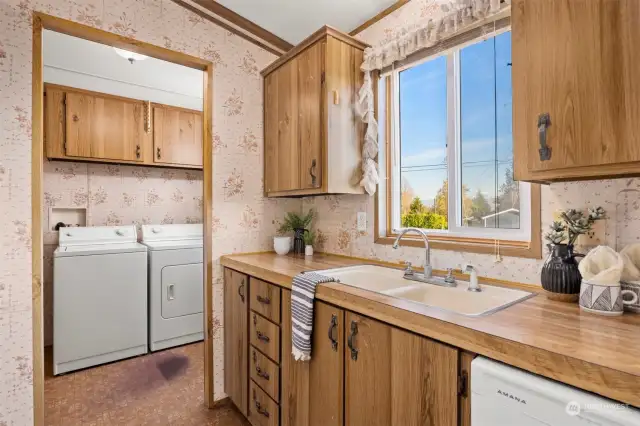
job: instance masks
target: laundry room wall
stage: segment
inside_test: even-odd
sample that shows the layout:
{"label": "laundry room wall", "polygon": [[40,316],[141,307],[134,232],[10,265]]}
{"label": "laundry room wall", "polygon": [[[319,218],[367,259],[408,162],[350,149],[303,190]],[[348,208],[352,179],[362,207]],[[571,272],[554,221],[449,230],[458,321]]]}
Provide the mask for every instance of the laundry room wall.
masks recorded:
{"label": "laundry room wall", "polygon": [[170,0],[2,0],[0,6],[0,60],[0,190],[0,209],[6,224],[0,231],[0,332],[2,338],[0,356],[0,424],[23,425],[33,424],[31,222],[31,127],[32,11],[38,11],[210,60],[215,64],[213,128],[214,138],[213,171],[214,175],[213,222],[207,225],[213,227],[214,293],[214,311],[213,330],[215,374],[214,399],[224,398],[223,385],[222,278],[219,260],[221,255],[235,252],[269,250],[272,245],[272,237],[285,211],[300,209],[300,200],[268,200],[263,198],[262,81],[258,71],[276,59],[274,55],[188,11]]}

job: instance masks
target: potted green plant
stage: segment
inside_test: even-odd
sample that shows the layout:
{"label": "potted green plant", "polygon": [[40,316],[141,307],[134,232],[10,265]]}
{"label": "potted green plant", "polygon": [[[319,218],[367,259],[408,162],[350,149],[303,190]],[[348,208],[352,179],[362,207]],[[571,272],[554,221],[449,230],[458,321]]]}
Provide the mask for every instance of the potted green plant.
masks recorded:
{"label": "potted green plant", "polygon": [[595,222],[606,217],[605,211],[601,206],[594,209],[589,209],[587,213],[574,209],[569,209],[561,213],[561,221],[554,221],[550,226],[550,231],[544,236],[548,243],[549,255],[542,268],[541,275],[541,284],[547,295],[551,299],[563,301],[574,302],[578,300],[582,278],[578,268],[576,258],[585,256],[574,252],[574,245],[578,237],[591,231]]}
{"label": "potted green plant", "polygon": [[304,237],[305,233],[308,233],[311,224],[315,216],[315,211],[311,208],[307,214],[302,215],[294,212],[290,212],[286,214],[284,221],[278,230],[279,234],[282,235],[292,232],[294,233],[294,254],[303,254],[305,250]]}
{"label": "potted green plant", "polygon": [[315,244],[316,236],[315,232],[313,230],[309,230],[309,231],[305,233],[303,238],[305,245],[305,255],[307,256],[311,256],[314,254],[314,250],[313,245]]}

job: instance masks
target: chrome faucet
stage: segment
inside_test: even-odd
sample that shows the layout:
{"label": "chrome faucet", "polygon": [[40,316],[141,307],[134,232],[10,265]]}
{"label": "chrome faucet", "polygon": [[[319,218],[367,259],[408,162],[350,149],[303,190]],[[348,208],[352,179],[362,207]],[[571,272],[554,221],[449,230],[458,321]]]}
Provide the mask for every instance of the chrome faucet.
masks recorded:
{"label": "chrome faucet", "polygon": [[393,249],[397,249],[399,247],[399,243],[402,238],[406,233],[413,232],[417,233],[422,236],[425,244],[425,255],[424,274],[416,274],[411,270],[405,272],[405,278],[410,279],[417,281],[422,281],[426,282],[426,280],[432,277],[432,267],[430,263],[430,249],[429,244],[428,237],[425,231],[421,229],[417,228],[405,228],[400,232],[392,246]]}

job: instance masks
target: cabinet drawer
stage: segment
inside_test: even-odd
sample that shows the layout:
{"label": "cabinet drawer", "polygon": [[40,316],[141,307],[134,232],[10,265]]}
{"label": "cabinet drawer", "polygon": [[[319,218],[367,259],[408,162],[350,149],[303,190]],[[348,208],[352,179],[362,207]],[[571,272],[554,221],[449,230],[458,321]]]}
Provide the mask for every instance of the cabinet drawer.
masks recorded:
{"label": "cabinet drawer", "polygon": [[250,383],[250,393],[249,414],[248,419],[253,426],[279,426],[279,405],[271,399],[263,390],[252,381]]}
{"label": "cabinet drawer", "polygon": [[251,277],[250,282],[250,309],[260,314],[266,318],[277,324],[280,324],[280,305],[281,292],[279,287]]}
{"label": "cabinet drawer", "polygon": [[273,323],[256,313],[252,313],[250,332],[250,343],[268,357],[272,360],[279,364],[280,360],[280,330],[279,326]]}
{"label": "cabinet drawer", "polygon": [[250,350],[250,378],[263,389],[270,397],[276,401],[279,401],[280,377],[280,373],[278,365],[269,359],[256,349],[252,347]]}

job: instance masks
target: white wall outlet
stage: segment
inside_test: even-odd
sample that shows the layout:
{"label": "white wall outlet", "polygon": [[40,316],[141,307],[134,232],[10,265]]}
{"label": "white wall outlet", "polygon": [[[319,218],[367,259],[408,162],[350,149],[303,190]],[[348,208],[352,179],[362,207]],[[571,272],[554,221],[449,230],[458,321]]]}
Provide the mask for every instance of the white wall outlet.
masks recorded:
{"label": "white wall outlet", "polygon": [[357,230],[360,232],[366,232],[367,228],[367,221],[366,212],[358,212],[357,215]]}

